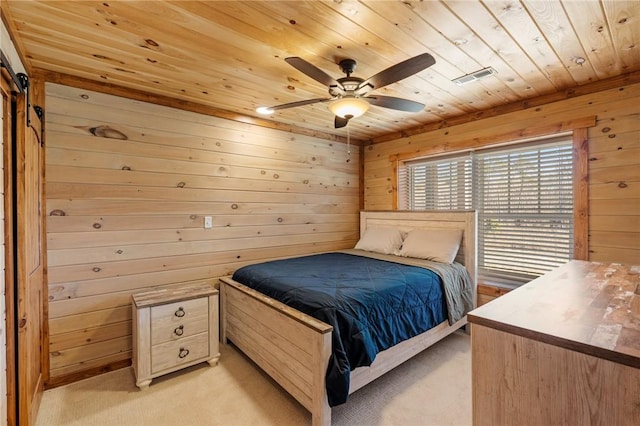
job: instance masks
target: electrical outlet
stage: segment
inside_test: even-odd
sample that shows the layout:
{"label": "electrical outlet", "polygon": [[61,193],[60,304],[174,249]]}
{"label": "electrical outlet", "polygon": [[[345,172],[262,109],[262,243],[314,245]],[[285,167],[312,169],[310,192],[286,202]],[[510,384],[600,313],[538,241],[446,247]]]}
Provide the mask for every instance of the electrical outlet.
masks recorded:
{"label": "electrical outlet", "polygon": [[204,219],[204,228],[208,229],[212,228],[213,223],[212,218],[212,216],[205,216]]}

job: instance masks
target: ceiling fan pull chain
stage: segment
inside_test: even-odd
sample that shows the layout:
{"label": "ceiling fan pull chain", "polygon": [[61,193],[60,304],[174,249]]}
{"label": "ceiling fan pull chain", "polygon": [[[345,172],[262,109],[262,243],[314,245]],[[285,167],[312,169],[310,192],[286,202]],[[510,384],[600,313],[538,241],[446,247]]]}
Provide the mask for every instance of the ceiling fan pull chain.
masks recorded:
{"label": "ceiling fan pull chain", "polygon": [[348,157],[346,161],[348,164],[350,161],[351,152],[350,147],[350,131],[348,125],[347,127],[347,151]]}

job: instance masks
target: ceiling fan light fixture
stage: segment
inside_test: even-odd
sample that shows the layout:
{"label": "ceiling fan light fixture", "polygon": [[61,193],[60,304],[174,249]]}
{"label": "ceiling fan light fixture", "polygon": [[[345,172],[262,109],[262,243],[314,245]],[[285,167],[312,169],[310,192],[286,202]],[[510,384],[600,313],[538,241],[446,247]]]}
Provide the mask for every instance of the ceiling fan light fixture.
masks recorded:
{"label": "ceiling fan light fixture", "polygon": [[369,108],[370,104],[364,99],[351,97],[344,97],[331,102],[328,106],[329,110],[335,115],[344,118],[348,117],[353,118],[358,117],[364,114]]}

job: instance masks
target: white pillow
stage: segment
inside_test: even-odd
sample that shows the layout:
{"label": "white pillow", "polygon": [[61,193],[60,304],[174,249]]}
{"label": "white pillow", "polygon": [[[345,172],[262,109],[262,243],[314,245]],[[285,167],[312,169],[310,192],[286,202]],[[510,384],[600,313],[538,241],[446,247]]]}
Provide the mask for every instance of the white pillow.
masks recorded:
{"label": "white pillow", "polygon": [[454,260],[457,254],[462,238],[462,230],[455,230],[435,229],[431,230],[415,229],[408,232],[401,249],[397,254],[404,257],[411,257],[425,259],[438,262],[451,264]]}
{"label": "white pillow", "polygon": [[354,248],[362,250],[387,254],[395,254],[401,247],[403,240],[403,235],[398,228],[384,227],[378,228],[368,228],[363,235]]}

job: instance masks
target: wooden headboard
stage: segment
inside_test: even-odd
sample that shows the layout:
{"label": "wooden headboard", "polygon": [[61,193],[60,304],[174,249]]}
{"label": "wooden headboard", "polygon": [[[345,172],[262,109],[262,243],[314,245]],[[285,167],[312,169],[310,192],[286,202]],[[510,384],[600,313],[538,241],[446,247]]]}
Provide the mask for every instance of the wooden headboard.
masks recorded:
{"label": "wooden headboard", "polygon": [[477,215],[475,210],[459,211],[361,211],[360,220],[360,235],[362,236],[368,227],[396,227],[403,231],[408,231],[412,229],[463,229],[463,237],[460,249],[455,260],[464,265],[470,273],[475,286],[477,282],[477,227]]}

